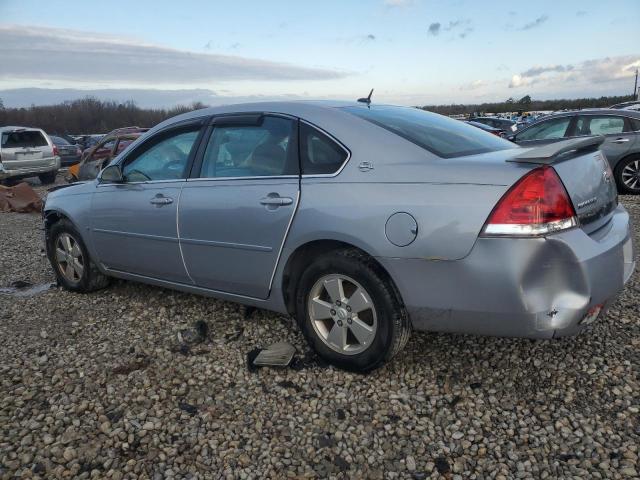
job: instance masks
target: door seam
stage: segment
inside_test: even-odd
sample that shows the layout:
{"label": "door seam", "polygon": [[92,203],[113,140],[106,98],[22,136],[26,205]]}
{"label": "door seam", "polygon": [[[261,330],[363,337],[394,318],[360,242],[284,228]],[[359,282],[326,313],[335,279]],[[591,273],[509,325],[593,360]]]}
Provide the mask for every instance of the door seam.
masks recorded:
{"label": "door seam", "polygon": [[179,223],[180,207],[182,192],[185,186],[184,183],[181,187],[178,195],[178,199],[176,209],[176,226],[180,255],[182,260],[183,266],[188,277],[192,284],[195,285],[195,282],[191,276],[186,264],[183,252],[180,231]]}

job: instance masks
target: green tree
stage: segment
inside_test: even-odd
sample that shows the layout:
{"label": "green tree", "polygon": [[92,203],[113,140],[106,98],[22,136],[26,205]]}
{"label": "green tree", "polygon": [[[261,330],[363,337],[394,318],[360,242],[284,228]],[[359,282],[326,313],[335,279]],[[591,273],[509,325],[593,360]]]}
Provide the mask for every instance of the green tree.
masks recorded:
{"label": "green tree", "polygon": [[528,95],[527,95],[523,97],[517,102],[521,105],[526,106],[528,106],[527,107],[531,105],[532,101],[531,97]]}

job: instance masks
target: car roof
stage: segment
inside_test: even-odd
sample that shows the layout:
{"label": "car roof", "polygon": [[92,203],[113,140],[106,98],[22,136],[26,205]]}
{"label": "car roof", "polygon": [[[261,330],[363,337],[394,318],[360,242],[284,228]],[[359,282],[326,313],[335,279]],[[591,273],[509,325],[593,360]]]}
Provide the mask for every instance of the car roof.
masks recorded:
{"label": "car roof", "polygon": [[606,108],[591,108],[589,109],[575,110],[564,112],[559,112],[544,116],[539,121],[565,116],[571,116],[583,114],[599,114],[608,115],[625,116],[632,117],[640,119],[640,112],[631,110],[622,110]]}
{"label": "car roof", "polygon": [[[213,107],[209,107],[184,113],[166,120],[155,126],[151,131],[155,131],[169,125],[188,120],[208,116],[232,113],[269,112],[301,117],[310,120],[309,116],[320,115],[330,112],[339,112],[340,107],[353,107],[368,108],[366,103],[351,101],[327,100],[301,100],[299,101],[272,101],[232,104]],[[394,106],[396,105],[374,104],[377,106]],[[413,108],[415,107],[399,106],[405,108]]]}
{"label": "car roof", "polygon": [[19,130],[24,131],[37,131],[44,132],[40,129],[35,127],[12,126],[3,126],[5,127],[0,127],[0,132],[13,131]]}

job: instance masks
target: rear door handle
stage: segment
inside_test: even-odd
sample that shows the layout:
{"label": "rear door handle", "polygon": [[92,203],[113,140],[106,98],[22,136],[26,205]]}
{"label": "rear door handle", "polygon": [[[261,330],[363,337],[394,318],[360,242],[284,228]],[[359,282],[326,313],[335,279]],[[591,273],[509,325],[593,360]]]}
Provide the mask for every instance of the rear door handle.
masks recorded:
{"label": "rear door handle", "polygon": [[173,199],[169,197],[166,197],[160,194],[150,200],[150,203],[157,206],[169,205],[169,204],[173,203]]}
{"label": "rear door handle", "polygon": [[289,197],[268,196],[261,199],[260,202],[262,205],[271,206],[282,206],[289,205],[293,203],[293,199]]}
{"label": "rear door handle", "polygon": [[612,143],[616,143],[619,144],[628,142],[631,140],[628,138],[618,138],[614,140],[613,139]]}

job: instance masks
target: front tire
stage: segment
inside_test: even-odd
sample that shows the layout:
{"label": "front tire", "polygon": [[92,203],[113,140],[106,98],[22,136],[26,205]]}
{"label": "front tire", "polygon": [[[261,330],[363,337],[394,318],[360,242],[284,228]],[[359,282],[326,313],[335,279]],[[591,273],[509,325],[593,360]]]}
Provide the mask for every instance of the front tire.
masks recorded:
{"label": "front tire", "polygon": [[378,264],[360,251],[353,249],[346,249],[328,254],[318,259],[305,270],[300,279],[296,295],[296,316],[301,329],[311,347],[326,361],[336,366],[347,370],[365,372],[376,368],[389,360],[404,347],[409,337],[411,329],[408,316],[393,286]]}
{"label": "front tire", "polygon": [[100,272],[96,265],[92,261],[79,233],[68,220],[64,219],[55,223],[50,229],[47,236],[47,254],[59,284],[67,290],[75,292],[86,293],[106,287],[109,283],[109,278]]}
{"label": "front tire", "polygon": [[633,155],[621,160],[616,166],[614,175],[619,192],[623,194],[640,194],[640,155]]}

